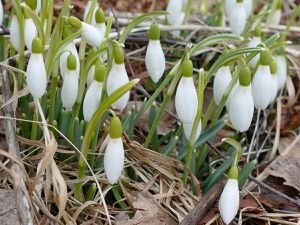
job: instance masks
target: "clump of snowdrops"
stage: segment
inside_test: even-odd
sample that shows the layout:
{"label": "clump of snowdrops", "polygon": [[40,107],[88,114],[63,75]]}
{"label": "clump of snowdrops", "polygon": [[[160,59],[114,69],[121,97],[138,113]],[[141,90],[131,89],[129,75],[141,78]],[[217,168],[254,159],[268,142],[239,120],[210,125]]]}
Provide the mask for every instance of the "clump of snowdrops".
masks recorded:
{"label": "clump of snowdrops", "polygon": [[[55,127],[73,143],[82,152],[67,160],[71,163],[78,160],[78,181],[88,174],[86,160],[91,170],[98,171],[104,169],[108,182],[112,185],[118,185],[126,175],[134,179],[124,168],[125,154],[123,144],[125,134],[133,140],[135,127],[146,110],[150,109],[150,130],[143,145],[164,154],[182,160],[191,171],[204,181],[202,186],[204,194],[228,171],[228,181],[220,199],[220,213],[225,223],[229,224],[235,217],[239,204],[239,192],[255,165],[255,161],[250,162],[243,168],[239,167],[239,160],[244,150],[239,142],[227,137],[223,142],[233,146],[228,154],[228,158],[220,168],[208,176],[203,175],[204,162],[210,152],[206,142],[213,140],[217,132],[227,124],[240,134],[249,130],[252,123],[255,110],[266,110],[275,100],[277,95],[285,86],[288,75],[287,61],[285,55],[285,37],[278,34],[271,36],[262,33],[260,26],[262,19],[268,25],[279,24],[281,12],[281,0],[276,0],[269,10],[262,12],[263,16],[254,15],[254,6],[252,0],[225,0],[222,7],[217,9],[221,12],[220,26],[226,24],[226,17],[232,30],[232,34],[217,34],[189,44],[181,58],[171,69],[167,69],[164,51],[165,45],[160,42],[161,31],[159,21],[154,21],[157,16],[166,15],[167,23],[171,25],[180,25],[187,22],[187,18],[191,13],[192,1],[170,0],[166,12],[154,12],[145,14],[133,20],[121,33],[120,38],[112,31],[113,15],[105,13],[96,0],[89,1],[82,19],[70,15],[71,0],[65,0],[57,21],[53,24],[53,1],[29,0],[25,1],[13,0],[13,10],[4,14],[9,21],[10,35],[8,41],[10,52],[9,58],[15,56],[19,69],[27,72],[18,74],[18,89],[28,88],[30,94],[21,98],[19,102],[23,118],[27,120],[39,120],[39,113],[27,105],[34,100],[40,102],[48,124]],[[125,109],[131,97],[131,89],[139,83],[139,79],[130,79],[125,65],[126,51],[126,40],[131,31],[143,21],[149,21],[148,32],[149,41],[145,55],[145,66],[156,89],[144,103],[140,110],[132,109],[128,113]],[[162,138],[157,135],[157,127],[166,108],[174,96],[178,122],[175,128]],[[196,68],[194,58],[200,50],[208,46],[216,46],[224,51],[209,68]],[[43,138],[43,130],[35,123],[21,122],[20,135],[34,140]],[[95,185],[78,182],[75,187],[74,196],[80,201],[92,194],[86,189]],[[205,89],[212,81],[214,97],[204,115],[202,112]],[[107,135],[104,157],[96,156],[99,135]],[[182,174],[183,184],[187,185],[189,170],[185,169]],[[68,145],[53,128],[53,134],[61,144]],[[176,37],[181,35],[180,30],[173,30],[170,35]],[[161,95],[163,100],[159,108],[154,103]],[[1,3],[0,12],[0,22],[3,23],[4,13]],[[25,64],[25,54],[29,56],[29,61]],[[109,129],[102,129],[109,123]]]}

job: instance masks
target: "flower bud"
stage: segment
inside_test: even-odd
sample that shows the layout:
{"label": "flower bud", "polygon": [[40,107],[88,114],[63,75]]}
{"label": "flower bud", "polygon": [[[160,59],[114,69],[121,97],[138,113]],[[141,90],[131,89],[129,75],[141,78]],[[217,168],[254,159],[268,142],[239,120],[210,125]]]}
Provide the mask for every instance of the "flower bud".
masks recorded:
{"label": "flower bud", "polygon": [[179,22],[177,22],[180,16],[180,14],[182,11],[182,0],[169,0],[169,2],[166,10],[169,14],[166,16],[167,18],[168,23],[171,25],[177,25],[175,24]]}
{"label": "flower bud", "polygon": [[12,17],[10,28],[10,39],[13,46],[16,51],[17,49],[18,53],[21,49],[19,48],[21,48],[20,43],[20,29],[17,17],[18,16],[14,15]]}
{"label": "flower bud", "polygon": [[25,22],[24,26],[25,28],[24,30],[25,44],[28,50],[31,51],[31,47],[33,39],[35,38],[37,34],[37,30],[35,25],[32,19],[30,18],[26,18],[24,24]]}
{"label": "flower bud", "polygon": [[232,79],[231,71],[229,66],[224,66],[220,68],[219,68],[215,76],[213,84],[213,89],[214,99],[217,105],[219,105],[224,94]]}
{"label": "flower bud", "polygon": [[287,78],[287,73],[288,69],[287,61],[285,56],[284,53],[283,54],[279,54],[274,56],[276,63],[277,61],[277,74],[278,86],[278,90],[280,90],[284,88]]}
{"label": "flower bud", "polygon": [[246,24],[247,18],[247,14],[244,6],[243,3],[238,0],[234,5],[232,9],[231,8],[231,12],[229,15],[229,23],[233,34],[240,35],[243,33]]}
{"label": "flower bud", "polygon": [[125,155],[124,150],[122,139],[122,127],[121,122],[118,117],[114,116],[111,120],[110,129],[110,138],[107,144],[107,145],[104,157],[104,167],[106,175],[107,178],[111,185],[112,184],[116,184],[123,170],[124,166]]}

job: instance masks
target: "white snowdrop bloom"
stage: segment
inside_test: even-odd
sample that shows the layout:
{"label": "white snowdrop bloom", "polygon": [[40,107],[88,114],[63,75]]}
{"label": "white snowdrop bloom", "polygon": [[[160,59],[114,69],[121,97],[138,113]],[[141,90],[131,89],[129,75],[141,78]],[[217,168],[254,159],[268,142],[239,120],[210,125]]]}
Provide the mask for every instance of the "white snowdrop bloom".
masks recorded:
{"label": "white snowdrop bloom", "polygon": [[274,57],[277,64],[277,72],[278,86],[278,90],[280,90],[284,88],[287,78],[287,69],[288,65],[287,64],[287,60],[284,54],[284,50],[283,49],[283,53],[278,55],[274,55],[276,56]]}
{"label": "white snowdrop bloom", "polygon": [[275,59],[271,60],[269,67],[270,67],[271,77],[272,78],[271,81],[270,86],[272,89],[272,93],[270,101],[271,104],[276,98],[278,90],[278,86],[277,71],[277,64],[275,60],[273,60]]}
{"label": "white snowdrop bloom", "polygon": [[47,76],[45,68],[45,66],[42,53],[43,49],[42,43],[40,39],[39,38],[35,38],[32,43],[32,53],[29,60],[26,73],[26,79],[28,88],[30,92],[34,98],[41,98],[44,94],[46,90],[47,84]]}
{"label": "white snowdrop bloom", "polygon": [[94,80],[95,66],[94,64],[89,70],[88,72],[87,79],[87,87],[91,87],[90,86]]}
{"label": "white snowdrop bloom", "polygon": [[238,175],[238,171],[236,167],[233,167],[230,172],[229,174],[229,178],[224,188],[219,201],[219,211],[221,216],[223,220],[226,225],[230,224],[235,217],[238,211],[240,202],[239,191],[238,183],[237,179]]}
{"label": "white snowdrop bloom", "polygon": [[67,65],[67,71],[64,76],[63,80],[63,84],[61,92],[61,98],[63,107],[67,109],[67,110],[71,110],[76,101],[78,93],[78,88],[79,84],[78,77],[79,76],[76,70],[77,65],[76,64],[76,60],[75,56],[71,54],[71,55],[68,56]]}
{"label": "white snowdrop bloom", "polygon": [[43,0],[37,0],[37,5],[35,11],[38,15],[39,14],[41,10],[42,6],[42,2],[41,1]]}
{"label": "white snowdrop bloom", "polygon": [[121,122],[118,117],[114,116],[111,120],[110,127],[110,138],[107,144],[107,145],[104,157],[104,167],[107,179],[108,179],[109,183],[113,185],[114,184],[118,182],[119,178],[120,177],[124,167],[125,154],[122,139],[122,127]]}
{"label": "white snowdrop bloom", "polygon": [[270,15],[269,19],[268,20],[268,24],[271,25],[278,25],[280,24],[281,16],[281,9],[279,10],[274,11],[274,13]]}
{"label": "white snowdrop bloom", "polygon": [[230,100],[229,115],[233,128],[241,132],[247,131],[249,128],[251,124],[253,116],[254,110],[254,104],[252,95],[251,90],[251,73],[249,69],[250,68],[245,67],[241,69],[239,79],[239,83],[237,87],[235,88]]}
{"label": "white snowdrop bloom", "polygon": [[[184,133],[186,138],[189,140],[191,135],[193,124],[194,123],[183,123]],[[200,136],[202,127],[201,124],[201,120],[200,120],[196,130],[195,136],[193,142],[193,144],[197,141]]]}
{"label": "white snowdrop bloom", "polygon": [[182,8],[183,10],[186,6],[188,2],[188,0],[182,0]]}
{"label": "white snowdrop bloom", "polygon": [[[107,92],[108,96],[109,96],[118,89],[122,86],[129,82],[129,79],[126,70],[124,62],[124,53],[122,48],[118,46],[118,47],[115,48],[114,55],[114,62],[110,72],[108,76],[107,83]],[[129,100],[130,94],[130,92],[127,92],[120,98],[112,104],[112,108],[115,109],[122,111],[124,110]]]}
{"label": "white snowdrop bloom", "polygon": [[260,63],[254,76],[252,83],[252,94],[254,102],[256,108],[259,109],[263,110],[267,108],[273,95],[273,86],[269,85],[272,83],[272,77],[269,65],[270,61],[270,55],[269,50],[264,50],[260,55]]}
{"label": "white snowdrop bloom", "polygon": [[[252,48],[253,47],[257,47],[260,43],[261,45],[262,40],[261,39],[261,32],[260,27],[256,27],[255,30],[254,35],[250,40],[248,44],[248,47]],[[250,68],[254,69],[256,66],[259,60],[259,54],[258,54],[250,60],[248,64],[249,64]]]}
{"label": "white snowdrop bloom", "polygon": [[168,5],[166,11],[170,13],[166,16],[167,18],[167,20],[170,25],[174,25],[176,24],[182,10],[182,4],[183,6],[182,0],[169,0]]}
{"label": "white snowdrop bloom", "polygon": [[11,22],[10,29],[10,39],[13,46],[15,50],[20,51],[20,29],[17,17],[16,15],[13,15]]}
{"label": "white snowdrop bloom", "polygon": [[24,28],[25,26],[24,33],[25,31],[24,37],[25,35],[25,44],[28,50],[31,52],[31,48],[33,39],[35,38],[37,34],[37,30],[35,25],[32,19],[30,18],[26,18],[24,24],[25,24]]}
{"label": "white snowdrop bloom", "polygon": [[[93,0],[89,0],[87,5],[84,11],[83,20],[85,23],[87,18],[87,17],[91,7]],[[92,21],[91,23],[92,25],[96,24],[95,19],[95,15],[98,8],[98,4],[97,4],[92,15]]]}
{"label": "white snowdrop bloom", "polygon": [[[175,23],[176,24],[172,24],[175,26],[178,25],[182,25],[184,21],[185,13],[186,12],[181,12],[178,17],[178,18]],[[171,31],[172,35],[176,37],[179,37],[181,32],[180,30],[173,30],[175,31]]]}
{"label": "white snowdrop bloom", "polygon": [[188,124],[192,124],[194,121],[198,108],[198,99],[196,90],[193,79],[193,65],[191,60],[185,60],[182,66],[182,75],[183,75],[178,85],[175,97],[175,106],[177,114],[181,122]]}
{"label": "white snowdrop bloom", "polygon": [[249,18],[250,14],[251,16],[253,5],[253,0],[244,0],[243,2],[246,13],[246,17]]}
{"label": "white snowdrop bloom", "polygon": [[0,25],[4,24],[3,23],[4,17],[4,12],[3,7],[2,0],[0,0]]}
{"label": "white snowdrop bloom", "polygon": [[213,84],[213,92],[215,101],[217,105],[219,105],[224,94],[232,79],[230,68],[229,66],[224,66],[220,68],[219,68],[215,76]]}
{"label": "white snowdrop bloom", "polygon": [[229,111],[231,99],[233,94],[235,90],[239,85],[239,84],[238,80],[237,82],[233,87],[229,95],[225,104],[228,111]]}
{"label": "white snowdrop bloom", "polygon": [[236,0],[225,0],[224,3],[225,12],[228,17],[230,16],[232,10],[236,3]]}
{"label": "white snowdrop bloom", "polygon": [[165,70],[165,58],[161,45],[159,38],[160,38],[160,31],[158,25],[155,23],[153,23],[150,28],[149,35],[149,42],[148,44],[145,58],[145,62],[147,70],[151,78],[154,83],[157,83],[163,75]]}
{"label": "white snowdrop bloom", "polygon": [[95,14],[95,22],[94,27],[96,27],[97,28],[99,32],[102,36],[104,38],[106,30],[105,17],[104,10],[103,12],[102,8],[98,8],[98,9]]}
{"label": "white snowdrop bloom", "polygon": [[83,104],[83,110],[84,120],[88,122],[89,122],[98,108],[101,100],[102,90],[104,77],[106,71],[105,66],[98,62],[94,67],[95,67],[94,71],[95,75],[95,79],[93,80],[86,93]]}
{"label": "white snowdrop bloom", "polygon": [[229,17],[229,23],[233,34],[240,35],[241,35],[244,30],[246,24],[247,18],[246,11],[242,0],[237,0],[230,12]]}

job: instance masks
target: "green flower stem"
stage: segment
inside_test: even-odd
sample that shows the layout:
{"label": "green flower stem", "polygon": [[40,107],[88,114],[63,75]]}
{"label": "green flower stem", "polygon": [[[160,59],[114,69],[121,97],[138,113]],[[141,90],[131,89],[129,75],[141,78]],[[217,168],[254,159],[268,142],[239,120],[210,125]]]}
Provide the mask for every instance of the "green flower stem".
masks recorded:
{"label": "green flower stem", "polygon": [[47,15],[46,26],[45,39],[45,43],[48,44],[50,40],[52,26],[53,18],[53,4],[54,6],[53,0],[49,0],[48,2],[47,9]]}
{"label": "green flower stem", "polygon": [[189,140],[187,154],[185,164],[186,166],[183,175],[183,181],[185,186],[186,186],[188,178],[188,168],[190,167],[194,149],[194,142],[195,136],[199,123],[200,122],[202,113],[203,105],[204,92],[205,88],[204,83],[205,73],[203,69],[200,69],[199,74],[199,81],[197,93],[198,101],[198,110],[195,118],[193,124],[191,134]]}
{"label": "green flower stem", "polygon": [[147,148],[149,145],[156,130],[156,128],[165,109],[170,100],[174,93],[181,76],[181,73],[178,71],[175,75],[166,94],[157,114],[154,120],[147,137],[145,142],[144,145]]}
{"label": "green flower stem", "polygon": [[54,68],[53,71],[52,76],[52,80],[50,90],[50,97],[49,114],[49,118],[48,120],[49,124],[53,125],[53,123],[55,112],[55,108],[56,104],[55,103],[57,94],[57,90],[58,80],[59,79],[58,74],[59,69],[58,67],[58,63],[56,63]]}
{"label": "green flower stem", "polygon": [[228,144],[232,146],[236,149],[236,152],[234,160],[232,164],[232,167],[237,167],[241,157],[244,151],[243,148],[242,148],[240,143],[235,140],[231,138],[226,138],[222,140],[222,142],[226,142]]}
{"label": "green flower stem", "polygon": [[[90,144],[92,140],[94,131],[100,119],[103,114],[113,103],[127,92],[131,90],[131,89],[140,81],[136,79],[129,82],[121,87],[106,99],[104,100],[95,113],[90,122],[85,133],[84,139],[82,145],[81,152],[85,159],[86,158],[87,158],[90,145]],[[81,179],[84,175],[85,170],[86,166],[84,159],[80,155],[78,172],[77,179]],[[80,182],[75,185],[74,195],[76,199],[80,199],[81,194],[82,182]]]}
{"label": "green flower stem", "polygon": [[101,125],[100,121],[99,121],[95,129],[95,130],[92,141],[92,145],[91,154],[89,158],[90,158],[90,165],[92,169],[94,169],[95,163],[95,155],[97,148],[98,141],[98,137],[100,132]]}
{"label": "green flower stem", "polygon": [[[38,123],[33,123],[32,125],[30,139],[32,140],[36,140],[37,137]],[[39,118],[38,113],[39,112],[35,111],[33,117],[33,121],[38,121]]]}

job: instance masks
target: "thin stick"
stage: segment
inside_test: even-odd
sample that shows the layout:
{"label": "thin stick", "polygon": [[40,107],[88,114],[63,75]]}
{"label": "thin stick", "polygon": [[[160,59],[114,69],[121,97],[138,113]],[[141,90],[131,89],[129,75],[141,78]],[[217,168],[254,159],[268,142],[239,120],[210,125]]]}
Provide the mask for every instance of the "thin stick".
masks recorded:
{"label": "thin stick", "polygon": [[257,119],[254,132],[253,133],[251,141],[249,148],[247,159],[247,162],[251,161],[250,160],[251,155],[254,142],[256,134],[258,129],[259,124],[259,120],[261,111],[259,108],[257,115]]}

